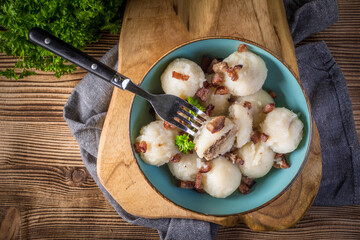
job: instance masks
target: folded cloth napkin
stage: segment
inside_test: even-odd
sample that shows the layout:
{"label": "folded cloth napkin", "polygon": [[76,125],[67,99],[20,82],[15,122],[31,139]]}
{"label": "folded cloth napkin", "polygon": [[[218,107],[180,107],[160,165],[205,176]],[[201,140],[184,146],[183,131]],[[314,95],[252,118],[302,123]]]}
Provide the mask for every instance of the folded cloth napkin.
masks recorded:
{"label": "folded cloth napkin", "polygon": [[[324,42],[318,42],[296,48],[296,52],[301,80],[312,104],[313,115],[318,127],[321,141],[323,165],[323,174],[319,192],[314,204],[331,206],[360,204],[359,195],[360,191],[359,187],[360,175],[356,174],[360,169],[360,148],[355,129],[352,112],[352,107],[345,80],[340,69],[335,62]],[[96,160],[98,145],[103,124],[109,104],[113,88],[110,84],[89,73],[84,78],[75,88],[64,108],[64,117],[68,124],[72,133],[79,144],[83,162],[107,199],[122,218],[130,223],[149,227],[158,230],[161,239],[211,239],[215,237],[219,225],[202,221],[181,219],[146,219],[134,216],[128,213],[117,203],[100,183],[96,172]],[[295,43],[318,31],[324,29],[337,20],[337,6],[335,0],[320,0],[312,1],[300,0],[294,1],[284,0],[292,35]],[[117,68],[118,47],[116,46],[105,54],[101,61],[111,67]]]}

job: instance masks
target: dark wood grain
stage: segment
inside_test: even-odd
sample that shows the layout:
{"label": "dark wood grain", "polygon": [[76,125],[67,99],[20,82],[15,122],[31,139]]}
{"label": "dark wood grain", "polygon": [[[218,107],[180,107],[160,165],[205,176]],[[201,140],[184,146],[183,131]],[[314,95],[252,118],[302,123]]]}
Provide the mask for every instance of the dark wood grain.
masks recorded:
{"label": "dark wood grain", "polygon": [[[129,224],[120,218],[104,197],[88,173],[82,174],[85,170],[80,155],[78,147],[62,117],[62,108],[73,88],[84,75],[84,71],[80,70],[75,73],[57,80],[48,72],[20,81],[11,81],[0,77],[0,231],[0,239],[111,239],[160,239],[156,230]],[[233,227],[221,227],[216,239],[360,239],[360,206],[349,206],[347,207],[312,207],[302,220],[290,229],[278,232],[251,232],[243,223]],[[341,68],[346,78],[354,110],[354,116],[357,132],[360,137],[360,1],[339,0],[339,21],[327,29],[309,38],[301,44],[324,40]],[[90,54],[98,58],[118,42],[118,35],[105,34],[99,43],[91,45],[85,50]],[[0,54],[0,70],[13,65],[17,59]]]}

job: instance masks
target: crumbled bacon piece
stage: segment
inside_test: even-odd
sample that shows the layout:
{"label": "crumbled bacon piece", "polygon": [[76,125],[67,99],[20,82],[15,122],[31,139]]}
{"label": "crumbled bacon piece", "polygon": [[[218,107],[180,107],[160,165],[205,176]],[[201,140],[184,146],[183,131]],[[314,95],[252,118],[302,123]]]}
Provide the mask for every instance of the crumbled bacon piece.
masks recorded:
{"label": "crumbled bacon piece", "polygon": [[139,152],[145,153],[147,149],[147,143],[144,141],[139,142],[141,143],[136,143],[134,144],[135,150],[136,152],[141,153]]}
{"label": "crumbled bacon piece", "polygon": [[180,80],[186,81],[188,80],[190,76],[188,75],[182,74],[175,71],[172,72],[172,77]]}
{"label": "crumbled bacon piece", "polygon": [[238,47],[237,51],[240,52],[245,52],[247,49],[247,45],[243,44],[240,44]]}
{"label": "crumbled bacon piece", "polygon": [[251,141],[255,144],[257,144],[258,143],[260,139],[260,135],[261,135],[259,131],[256,130],[252,132],[250,138]]}
{"label": "crumbled bacon piece", "polygon": [[239,188],[238,188],[240,192],[241,193],[245,195],[246,194],[250,193],[250,189],[245,183],[241,182]]}
{"label": "crumbled bacon piece", "polygon": [[262,142],[266,142],[268,140],[269,136],[267,134],[263,133],[262,132],[260,138]]}
{"label": "crumbled bacon piece", "polygon": [[228,152],[224,154],[224,158],[225,157],[229,160],[234,164],[239,164],[243,165],[244,161],[243,162],[242,158],[231,152]]}
{"label": "crumbled bacon piece", "polygon": [[224,80],[224,76],[222,72],[218,72],[214,74],[211,80],[212,85],[215,86],[219,86]]}
{"label": "crumbled bacon piece", "polygon": [[181,158],[181,154],[179,153],[177,154],[175,154],[175,155],[171,157],[170,161],[174,163],[175,163],[179,162]]}
{"label": "crumbled bacon piece", "polygon": [[219,63],[219,60],[215,58],[211,61],[211,62],[208,68],[207,69],[207,73],[209,74],[214,73],[213,66],[218,63]]}
{"label": "crumbled bacon piece", "polygon": [[236,163],[241,164],[239,165],[244,165],[244,160],[242,158],[238,158]]}
{"label": "crumbled bacon piece", "polygon": [[183,189],[193,189],[195,185],[195,182],[191,181],[179,181],[178,186]]}
{"label": "crumbled bacon piece", "polygon": [[228,100],[229,103],[232,104],[236,101],[236,98],[234,97],[230,97]]}
{"label": "crumbled bacon piece", "polygon": [[229,91],[227,87],[225,86],[220,86],[218,87],[217,87],[214,94],[217,95],[225,95],[229,93]]}
{"label": "crumbled bacon piece", "polygon": [[270,113],[275,108],[275,104],[274,103],[270,103],[266,105],[265,105],[262,111],[265,113]]}
{"label": "crumbled bacon piece", "polygon": [[216,74],[218,72],[223,72],[227,71],[228,67],[229,68],[227,63],[225,62],[220,62],[218,63],[213,65],[213,70]]}
{"label": "crumbled bacon piece", "polygon": [[202,182],[202,175],[199,171],[199,173],[197,173],[195,183],[195,189],[203,189]]}
{"label": "crumbled bacon piece", "polygon": [[219,131],[224,128],[225,124],[225,116],[219,116],[213,119],[209,122],[208,122],[206,126],[207,130],[208,130],[213,134]]}
{"label": "crumbled bacon piece", "polygon": [[164,121],[163,125],[166,130],[175,128],[175,126],[166,121]]}
{"label": "crumbled bacon piece", "polygon": [[269,92],[268,90],[269,95],[274,99],[278,98],[277,97],[277,95],[274,91],[270,90]]}
{"label": "crumbled bacon piece", "polygon": [[245,184],[250,188],[256,184],[256,181],[253,179],[244,175],[242,175],[241,182]]}
{"label": "crumbled bacon piece", "polygon": [[283,154],[276,153],[274,159],[275,159],[274,162],[273,166],[276,168],[286,169],[290,167],[290,165],[287,161],[285,155]]}
{"label": "crumbled bacon piece", "polygon": [[233,145],[229,151],[231,153],[235,152],[235,151],[238,149],[234,146]]}
{"label": "crumbled bacon piece", "polygon": [[214,111],[215,106],[212,104],[210,104],[206,107],[205,112],[208,116],[211,116],[213,109]]}
{"label": "crumbled bacon piece", "polygon": [[205,163],[204,165],[200,167],[199,172],[202,173],[206,173],[210,171],[211,169],[211,164],[209,163]]}
{"label": "crumbled bacon piece", "polygon": [[203,87],[206,88],[208,88],[212,86],[206,81],[203,82]]}
{"label": "crumbled bacon piece", "polygon": [[208,57],[204,55],[202,56],[201,67],[204,72],[208,72],[207,71],[211,63],[211,59]]}
{"label": "crumbled bacon piece", "polygon": [[200,98],[200,100],[205,102],[205,100],[206,102],[210,94],[210,89],[203,87],[199,89],[198,89],[195,95]]}
{"label": "crumbled bacon piece", "polygon": [[230,68],[226,70],[227,74],[231,79],[233,81],[239,80],[238,79],[238,75],[236,71],[235,72],[235,68]]}
{"label": "crumbled bacon piece", "polygon": [[245,101],[243,104],[244,107],[250,110],[252,107],[251,102]]}

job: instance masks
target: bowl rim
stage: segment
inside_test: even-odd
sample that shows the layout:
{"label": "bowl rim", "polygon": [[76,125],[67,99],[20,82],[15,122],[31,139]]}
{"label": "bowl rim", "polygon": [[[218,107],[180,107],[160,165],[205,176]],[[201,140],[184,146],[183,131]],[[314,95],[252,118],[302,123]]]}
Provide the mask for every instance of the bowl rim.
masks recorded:
{"label": "bowl rim", "polygon": [[312,144],[313,136],[313,120],[311,107],[310,102],[303,86],[300,81],[299,77],[287,63],[274,52],[259,44],[250,40],[238,37],[224,36],[209,36],[205,37],[198,38],[184,42],[171,49],[165,53],[159,58],[155,61],[143,76],[141,80],[137,85],[141,85],[146,77],[153,68],[164,58],[171,53],[180,48],[192,43],[201,41],[205,40],[222,39],[234,40],[239,41],[253,45],[260,48],[273,56],[285,66],[289,70],[296,80],[301,89],[306,101],[309,113],[310,121],[310,127],[309,125],[310,134],[306,152],[302,163],[294,177],[284,189],[274,197],[268,201],[261,205],[255,208],[249,210],[236,213],[226,214],[206,214],[202,212],[190,209],[182,206],[170,200],[157,189],[146,176],[142,170],[136,158],[134,148],[131,142],[131,136],[130,127],[132,118],[131,115],[134,105],[134,100],[136,95],[132,96],[131,105],[129,113],[129,134],[128,136],[130,140],[129,142],[133,157],[141,173],[149,185],[165,200],[184,210],[193,212],[204,216],[223,217],[235,216],[248,214],[254,212],[267,206],[276,200],[284,194],[292,185],[298,177],[302,171],[308,159]]}

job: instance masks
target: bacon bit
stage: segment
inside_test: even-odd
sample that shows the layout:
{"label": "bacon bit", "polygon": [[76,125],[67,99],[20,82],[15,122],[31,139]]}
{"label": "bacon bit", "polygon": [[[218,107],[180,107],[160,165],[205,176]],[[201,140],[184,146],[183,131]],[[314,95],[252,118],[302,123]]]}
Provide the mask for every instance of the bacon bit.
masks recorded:
{"label": "bacon bit", "polygon": [[269,92],[268,90],[269,95],[274,99],[278,98],[277,97],[277,95],[274,91],[270,90]]}
{"label": "bacon bit", "polygon": [[250,188],[256,184],[256,181],[253,179],[243,175],[241,179],[241,182],[245,184]]}
{"label": "bacon bit", "polygon": [[252,107],[251,102],[245,101],[243,104],[244,107],[250,110]]}
{"label": "bacon bit", "polygon": [[190,76],[188,75],[182,74],[175,71],[172,72],[172,77],[180,80],[186,81],[188,80]]}
{"label": "bacon bit", "polygon": [[209,74],[214,73],[213,66],[221,61],[217,60],[219,59],[214,58],[211,62],[208,68],[207,69],[207,73]]}
{"label": "bacon bit", "polygon": [[285,155],[283,154],[276,153],[274,158],[275,160],[273,166],[273,167],[277,168],[286,169],[290,167],[290,165],[287,161]]}
{"label": "bacon bit", "polygon": [[195,183],[195,189],[203,189],[202,182],[202,175],[199,171],[199,173],[197,173]]}
{"label": "bacon bit", "polygon": [[241,193],[245,195],[249,193],[250,193],[250,189],[245,183],[241,182],[239,188],[238,188],[240,192]]}
{"label": "bacon bit", "polygon": [[262,132],[260,138],[262,142],[266,142],[268,140],[269,136],[267,134],[263,133]]}
{"label": "bacon bit", "polygon": [[275,106],[275,104],[274,103],[270,103],[265,106],[264,107],[262,111],[267,114],[268,113],[269,113],[274,110]]}
{"label": "bacon bit", "polygon": [[212,104],[210,104],[206,107],[205,112],[208,116],[211,116],[213,109],[214,111],[215,106]]}
{"label": "bacon bit", "polygon": [[215,86],[219,86],[224,80],[224,76],[222,72],[218,72],[214,74],[211,80],[212,85]]}
{"label": "bacon bit", "polygon": [[236,98],[234,97],[230,97],[228,100],[229,103],[232,104],[236,101]]}
{"label": "bacon bit", "polygon": [[200,98],[200,100],[204,102],[207,101],[208,98],[210,94],[210,89],[203,87],[199,89],[198,89],[195,95]]}
{"label": "bacon bit", "polygon": [[225,122],[225,116],[219,116],[208,122],[206,128],[213,134],[219,131],[224,128]]}
{"label": "bacon bit", "polygon": [[231,149],[230,152],[225,153],[224,156],[225,157],[229,160],[234,164],[239,164],[243,165],[244,164],[244,160],[243,162],[242,158],[231,152]]}
{"label": "bacon bit", "polygon": [[212,86],[206,81],[204,83],[203,81],[203,86],[204,88],[208,88]]}
{"label": "bacon bit", "polygon": [[213,71],[216,73],[220,72],[224,72],[228,70],[228,68],[229,68],[227,63],[225,62],[220,62],[218,63],[213,65]]}
{"label": "bacon bit", "polygon": [[135,147],[135,151],[139,153],[142,152],[142,153],[146,153],[147,147],[147,143],[144,141],[139,142],[141,143],[135,143],[134,146]]}
{"label": "bacon bit", "polygon": [[228,76],[230,77],[232,81],[234,81],[238,80],[238,75],[234,68],[230,68],[226,70]]}
{"label": "bacon bit", "polygon": [[202,56],[201,67],[204,72],[208,72],[207,71],[211,63],[211,59],[208,57],[204,55]]}
{"label": "bacon bit", "polygon": [[238,47],[237,51],[240,52],[245,52],[247,49],[247,45],[243,44],[240,44]]}
{"label": "bacon bit", "polygon": [[195,185],[195,182],[191,181],[182,181],[180,180],[178,184],[179,187],[183,189],[193,189]]}
{"label": "bacon bit", "polygon": [[256,144],[258,143],[260,139],[260,135],[261,135],[259,131],[257,130],[256,130],[252,132],[250,138],[253,143]]}
{"label": "bacon bit", "polygon": [[229,93],[229,91],[227,87],[225,86],[219,86],[221,87],[217,87],[214,94],[217,95],[225,95]]}
{"label": "bacon bit", "polygon": [[232,153],[236,151],[238,149],[234,146],[232,146],[229,152]]}
{"label": "bacon bit", "polygon": [[223,156],[229,160],[234,164],[235,164],[237,156],[236,155],[236,154],[229,152],[228,152],[223,155]]}
{"label": "bacon bit", "polygon": [[199,172],[202,173],[206,173],[210,171],[211,169],[211,164],[209,163],[205,163],[204,165],[200,167]]}
{"label": "bacon bit", "polygon": [[179,162],[181,158],[181,154],[179,153],[177,154],[175,154],[175,155],[171,157],[170,161],[174,163],[175,163]]}
{"label": "bacon bit", "polygon": [[174,129],[175,127],[175,126],[166,121],[164,121],[163,125],[166,130],[170,129]]}
{"label": "bacon bit", "polygon": [[[244,160],[240,158],[238,158],[236,163],[241,164],[239,165],[244,165]],[[239,161],[238,162],[238,160],[239,160]]]}

